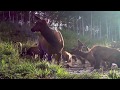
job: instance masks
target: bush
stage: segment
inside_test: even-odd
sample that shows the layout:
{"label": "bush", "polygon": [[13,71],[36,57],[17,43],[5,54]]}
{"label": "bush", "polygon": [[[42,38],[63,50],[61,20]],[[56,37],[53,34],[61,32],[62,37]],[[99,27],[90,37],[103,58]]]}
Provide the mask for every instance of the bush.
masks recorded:
{"label": "bush", "polygon": [[111,79],[120,79],[120,72],[116,70],[110,70],[108,74],[108,77]]}
{"label": "bush", "polygon": [[38,36],[34,33],[30,31],[30,27],[27,25],[23,25],[22,28],[19,24],[10,22],[1,22],[0,25],[0,36],[1,40],[7,42],[13,41],[26,42],[29,38],[31,40],[35,40],[37,37]]}
{"label": "bush", "polygon": [[70,50],[74,47],[76,47],[78,42],[77,43],[78,38],[82,43],[86,43],[84,44],[86,45],[90,48],[94,45],[100,45],[109,46],[110,45],[110,41],[106,40],[105,38],[99,39],[90,39],[90,37],[88,36],[84,36],[80,34],[81,35],[76,35],[78,34],[74,31],[72,31],[68,30],[70,31],[66,30],[61,30],[61,32],[63,36],[65,44],[65,49],[69,51]]}

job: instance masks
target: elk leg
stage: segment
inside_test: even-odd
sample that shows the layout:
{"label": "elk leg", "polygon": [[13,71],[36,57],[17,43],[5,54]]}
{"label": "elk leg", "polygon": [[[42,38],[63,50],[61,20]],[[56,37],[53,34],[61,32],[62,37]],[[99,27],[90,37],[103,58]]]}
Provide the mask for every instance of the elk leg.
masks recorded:
{"label": "elk leg", "polygon": [[99,56],[95,56],[95,62],[94,69],[100,69],[100,65],[101,59]]}
{"label": "elk leg", "polygon": [[81,57],[78,57],[78,60],[79,58],[82,64],[82,67],[85,68],[85,59]]}
{"label": "elk leg", "polygon": [[42,50],[40,50],[40,59],[43,60],[44,55],[44,51]]}
{"label": "elk leg", "polygon": [[52,59],[52,55],[50,54],[48,54],[48,60],[51,64]]}
{"label": "elk leg", "polygon": [[61,58],[61,53],[58,53],[55,58],[55,61],[56,59],[58,66],[60,64]]}

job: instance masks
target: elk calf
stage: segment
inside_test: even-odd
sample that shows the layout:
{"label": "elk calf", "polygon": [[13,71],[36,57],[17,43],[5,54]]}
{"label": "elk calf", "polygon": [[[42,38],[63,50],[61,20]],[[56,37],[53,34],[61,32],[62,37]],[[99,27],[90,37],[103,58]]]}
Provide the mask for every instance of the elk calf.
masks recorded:
{"label": "elk calf", "polygon": [[70,61],[71,65],[73,65],[73,58],[76,62],[77,61],[76,56],[71,54],[68,52],[63,50],[62,53],[63,60],[68,62],[69,63]]}
{"label": "elk calf", "polygon": [[85,51],[89,51],[89,48],[79,40],[78,41],[77,47],[73,48],[72,51],[77,50]]}
{"label": "elk calf", "polygon": [[39,58],[40,52],[40,51],[38,47],[37,46],[35,47],[31,47],[27,49],[28,48],[23,48],[21,56],[26,56],[27,55],[31,56],[31,57],[36,59],[36,55],[38,55]]}

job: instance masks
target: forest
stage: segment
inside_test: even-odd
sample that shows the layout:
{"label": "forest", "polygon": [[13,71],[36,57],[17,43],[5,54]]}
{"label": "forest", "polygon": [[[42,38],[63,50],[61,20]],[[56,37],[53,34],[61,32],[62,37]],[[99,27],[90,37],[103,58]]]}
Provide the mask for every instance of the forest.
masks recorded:
{"label": "forest", "polygon": [[32,25],[34,22],[34,14],[40,15],[38,16],[41,18],[46,19],[51,27],[56,27],[61,29],[62,28],[66,28],[67,30],[71,30],[77,32],[79,36],[79,34],[84,35],[82,36],[86,35],[90,36],[92,38],[106,38],[111,41],[118,41],[120,38],[120,24],[119,26],[120,18],[119,19],[120,12],[118,11],[1,11],[0,14],[0,21],[10,21],[14,23],[16,23],[16,22],[21,24],[26,23],[30,25]]}

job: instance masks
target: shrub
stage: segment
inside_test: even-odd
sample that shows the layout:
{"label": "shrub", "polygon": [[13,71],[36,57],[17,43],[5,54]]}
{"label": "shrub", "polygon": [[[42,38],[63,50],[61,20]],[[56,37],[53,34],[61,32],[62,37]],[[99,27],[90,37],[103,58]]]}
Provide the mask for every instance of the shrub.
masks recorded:
{"label": "shrub", "polygon": [[108,77],[111,79],[120,79],[120,72],[116,70],[110,70],[108,74]]}

